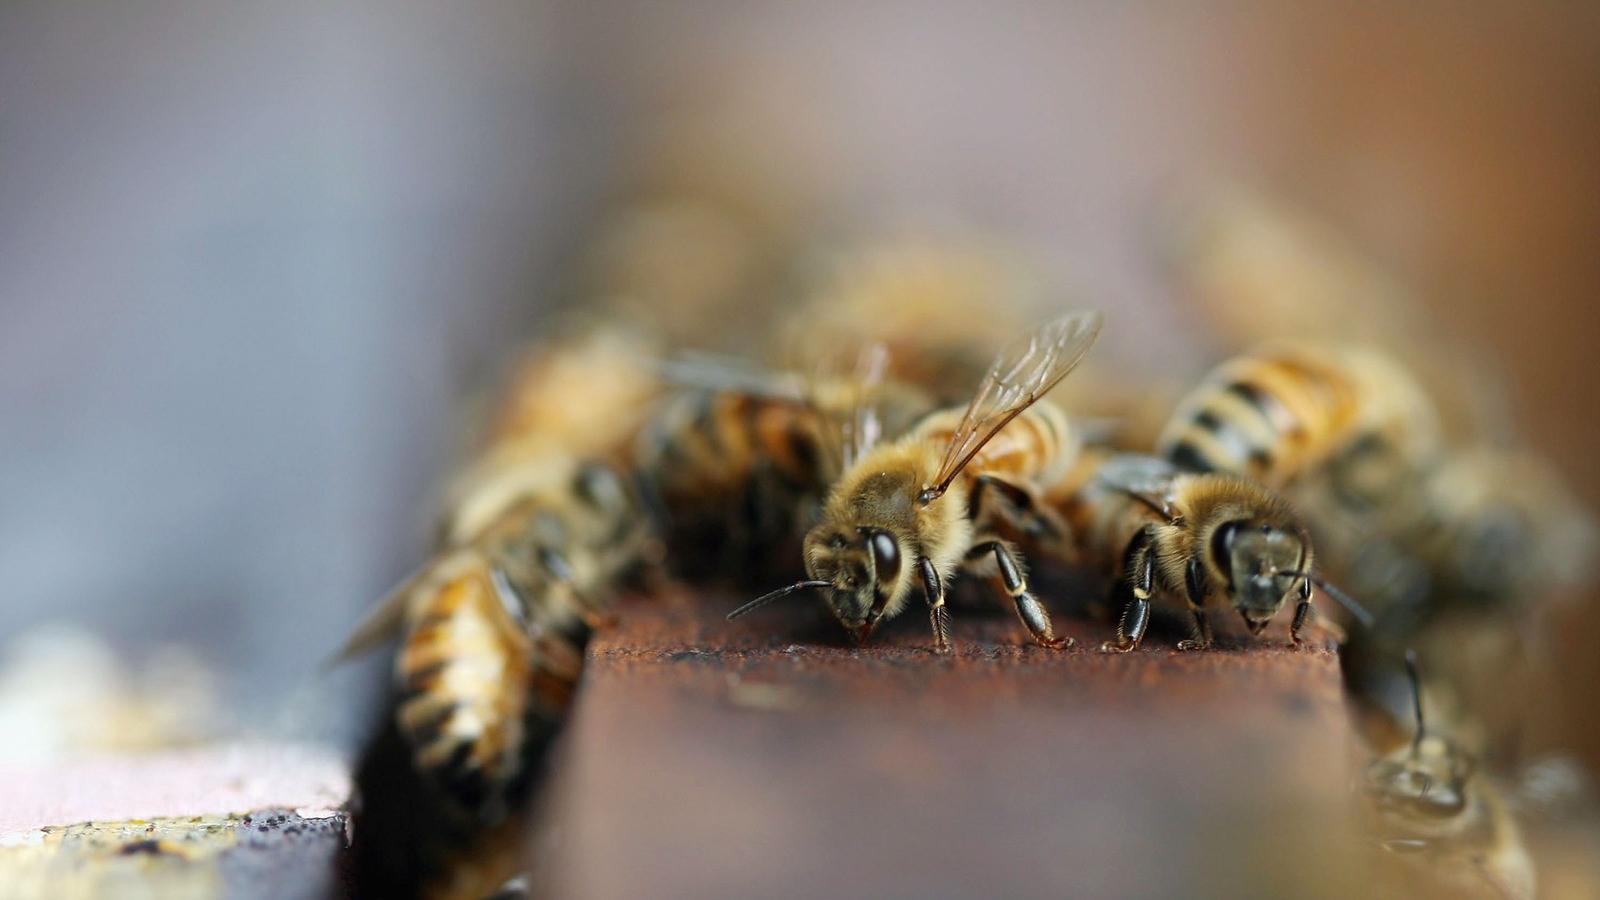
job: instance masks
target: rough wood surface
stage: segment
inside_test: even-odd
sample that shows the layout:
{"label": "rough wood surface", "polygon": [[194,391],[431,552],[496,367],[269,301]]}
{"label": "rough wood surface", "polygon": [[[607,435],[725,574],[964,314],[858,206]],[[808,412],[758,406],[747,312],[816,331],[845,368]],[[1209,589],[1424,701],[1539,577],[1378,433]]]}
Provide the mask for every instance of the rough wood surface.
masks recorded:
{"label": "rough wood surface", "polygon": [[350,779],[341,760],[323,750],[289,745],[255,745],[120,756],[42,766],[0,768],[0,897],[11,898],[257,898],[318,898],[345,894],[344,858],[349,842]]}
{"label": "rough wood surface", "polygon": [[1015,618],[958,610],[954,658],[928,654],[925,616],[908,613],[870,647],[849,647],[809,607],[725,623],[730,598],[633,605],[624,611],[622,626],[594,641],[577,710],[554,765],[533,867],[543,894],[566,897],[875,896],[1339,896],[1353,865],[1347,826],[1354,755],[1332,650],[1291,651],[1279,629],[1254,643],[1229,632],[1216,652],[1180,653],[1159,633],[1139,652],[1118,658],[1094,651],[1110,628],[1083,622],[1059,622],[1079,645],[1058,653],[1028,645]]}

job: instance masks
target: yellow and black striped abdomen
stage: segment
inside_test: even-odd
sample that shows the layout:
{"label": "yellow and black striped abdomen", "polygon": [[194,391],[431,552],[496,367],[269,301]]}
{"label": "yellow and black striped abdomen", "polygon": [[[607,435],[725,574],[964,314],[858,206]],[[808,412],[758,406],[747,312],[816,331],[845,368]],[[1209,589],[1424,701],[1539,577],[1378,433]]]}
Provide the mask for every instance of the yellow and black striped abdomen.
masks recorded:
{"label": "yellow and black striped abdomen", "polygon": [[819,415],[810,407],[797,401],[738,392],[695,391],[679,395],[664,405],[644,433],[638,456],[639,464],[663,494],[715,493],[740,487],[757,469],[772,472],[797,485],[814,483],[824,477],[823,430]]}
{"label": "yellow and black striped abdomen", "polygon": [[501,603],[487,569],[472,565],[432,589],[423,588],[413,600],[395,670],[403,694],[395,720],[411,747],[415,768],[437,787],[449,805],[473,818],[494,818],[502,810],[501,799],[523,771],[535,660],[531,641]]}
{"label": "yellow and black striped abdomen", "polygon": [[[1009,422],[973,457],[964,474],[969,477],[990,474],[1015,482],[1046,487],[1064,478],[1076,459],[1081,443],[1071,426],[1065,413],[1051,403],[1041,401],[1027,408]],[[965,408],[953,407],[933,413],[917,425],[913,433],[917,439],[929,441],[942,448],[949,444],[962,420]]]}
{"label": "yellow and black striped abdomen", "polygon": [[622,475],[607,465],[589,462],[563,468],[571,474],[508,506],[468,544],[448,551],[408,590],[396,674],[402,696],[395,720],[411,748],[414,767],[437,788],[446,805],[474,820],[491,822],[501,817],[525,781],[527,763],[562,719],[581,669],[583,647],[623,572],[636,560],[645,536],[644,518]]}
{"label": "yellow and black striped abdomen", "polygon": [[1158,453],[1183,470],[1236,475],[1278,488],[1338,450],[1349,438],[1361,416],[1362,390],[1356,380],[1339,365],[1336,357],[1299,348],[1264,350],[1226,362],[1203,380],[1181,403],[1158,441]]}
{"label": "yellow and black striped abdomen", "polygon": [[784,548],[799,537],[799,526],[808,509],[818,504],[838,471],[839,449],[830,445],[824,419],[814,408],[800,401],[734,391],[693,391],[672,398],[658,412],[642,436],[635,457],[639,477],[655,507],[671,567],[684,577],[755,575],[764,559],[790,558]]}

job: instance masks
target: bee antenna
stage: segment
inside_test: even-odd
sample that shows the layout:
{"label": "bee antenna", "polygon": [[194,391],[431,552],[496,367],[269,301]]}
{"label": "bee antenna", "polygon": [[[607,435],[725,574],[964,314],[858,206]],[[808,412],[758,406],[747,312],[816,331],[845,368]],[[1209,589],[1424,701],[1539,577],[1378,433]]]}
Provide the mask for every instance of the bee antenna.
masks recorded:
{"label": "bee antenna", "polygon": [[774,591],[750,601],[726,615],[727,621],[732,621],[771,603],[797,592],[804,590],[830,587],[832,583],[828,581],[816,580],[807,580]]}
{"label": "bee antenna", "polygon": [[1333,584],[1322,578],[1310,573],[1297,572],[1291,574],[1305,578],[1314,584],[1343,607],[1365,628],[1369,629],[1373,628],[1376,622],[1376,618],[1356,600]]}
{"label": "bee antenna", "polygon": [[1418,671],[1417,656],[1413,648],[1405,650],[1404,662],[1406,671],[1412,690],[1413,711],[1416,723],[1416,729],[1412,740],[1411,753],[1414,758],[1419,755],[1421,744],[1427,734],[1423,710],[1422,691]]}

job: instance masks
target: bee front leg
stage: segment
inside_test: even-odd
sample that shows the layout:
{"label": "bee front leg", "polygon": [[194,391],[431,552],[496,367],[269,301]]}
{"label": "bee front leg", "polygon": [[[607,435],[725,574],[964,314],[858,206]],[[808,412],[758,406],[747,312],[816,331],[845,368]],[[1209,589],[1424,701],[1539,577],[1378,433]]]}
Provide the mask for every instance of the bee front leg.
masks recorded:
{"label": "bee front leg", "polygon": [[1070,647],[1075,642],[1070,638],[1057,638],[1053,632],[1053,628],[1048,611],[1034,594],[1029,591],[1023,567],[1012,549],[1002,541],[990,540],[976,545],[967,553],[967,560],[977,559],[987,554],[993,553],[1004,587],[1015,605],[1020,618],[1037,642],[1044,647],[1055,649]]}
{"label": "bee front leg", "polygon": [[1304,645],[1301,633],[1314,614],[1315,610],[1311,602],[1312,586],[1309,578],[1304,578],[1302,582],[1299,600],[1291,624],[1291,640],[1294,647],[1298,648]]}
{"label": "bee front leg", "polygon": [[1131,592],[1119,621],[1116,641],[1102,643],[1100,651],[1122,653],[1136,649],[1142,641],[1148,627],[1154,578],[1154,555],[1151,549],[1153,530],[1149,526],[1141,531],[1130,544],[1126,557],[1129,561],[1126,576]]}
{"label": "bee front leg", "polygon": [[549,548],[539,548],[539,559],[542,566],[552,579],[566,588],[570,594],[579,617],[588,628],[596,630],[613,627],[620,621],[615,614],[600,609],[576,587],[577,576],[570,562],[559,552]]}
{"label": "bee front leg", "polygon": [[1204,571],[1198,558],[1192,558],[1189,563],[1186,572],[1186,586],[1188,603],[1195,625],[1195,638],[1180,641],[1176,648],[1184,651],[1209,649],[1213,642],[1213,634],[1206,612],[1203,607],[1207,594],[1207,583]]}
{"label": "bee front leg", "polygon": [[935,641],[934,651],[945,655],[951,652],[949,637],[949,617],[945,602],[943,579],[930,560],[921,556],[918,560],[918,567],[923,583],[925,595],[930,611],[930,619]]}

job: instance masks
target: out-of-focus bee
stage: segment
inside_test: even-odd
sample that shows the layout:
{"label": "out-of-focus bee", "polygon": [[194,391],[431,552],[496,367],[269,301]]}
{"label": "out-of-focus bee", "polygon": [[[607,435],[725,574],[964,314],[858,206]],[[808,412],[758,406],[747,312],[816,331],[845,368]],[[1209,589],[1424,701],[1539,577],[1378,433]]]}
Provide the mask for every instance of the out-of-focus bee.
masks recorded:
{"label": "out-of-focus bee", "polygon": [[1332,471],[1339,475],[1337,487],[1350,503],[1371,505],[1432,462],[1441,449],[1436,415],[1422,389],[1405,370],[1381,353],[1360,347],[1276,342],[1229,359],[1212,371],[1178,406],[1159,439],[1157,452],[1182,470],[1247,477],[1280,491],[1312,471]]}
{"label": "out-of-focus bee", "polygon": [[1183,594],[1194,622],[1195,637],[1179,642],[1179,649],[1206,649],[1214,639],[1205,606],[1215,596],[1239,612],[1251,634],[1260,634],[1292,597],[1297,601],[1290,632],[1297,646],[1310,616],[1313,581],[1333,590],[1313,574],[1313,545],[1295,510],[1284,500],[1259,484],[1228,476],[1185,474],[1158,458],[1097,451],[1087,455],[1077,473],[1047,496],[1048,502],[1066,521],[1081,560],[1098,563],[1119,588],[1121,612],[1116,640],[1101,645],[1106,652],[1129,652],[1140,645],[1149,623],[1153,598]]}
{"label": "out-of-focus bee", "polygon": [[[866,334],[888,350],[890,380],[922,388],[936,403],[953,405],[970,399],[961,393],[984,376],[996,351],[1037,318],[1048,314],[1044,300],[1053,296],[1042,273],[1002,239],[987,235],[943,233],[881,239],[862,250],[831,255],[825,271],[815,276],[779,327],[772,356],[789,363],[803,362],[818,343],[842,340],[847,344]],[[1113,433],[1120,448],[1148,452],[1177,392],[1149,378],[1129,380],[1126,366],[1095,355],[1052,392],[1051,401],[1072,411],[1081,430]]]}
{"label": "out-of-focus bee", "polygon": [[1510,609],[1581,577],[1595,542],[1593,526],[1549,467],[1536,457],[1481,448],[1452,451],[1446,447],[1432,406],[1420,384],[1399,364],[1371,349],[1278,343],[1237,357],[1220,365],[1180,405],[1158,444],[1163,456],[1182,469],[1249,477],[1284,492],[1309,514],[1314,535],[1342,580],[1375,605],[1386,626],[1411,632],[1429,616],[1448,608]]}
{"label": "out-of-focus bee", "polygon": [[959,566],[997,574],[1034,640],[1048,647],[1066,646],[1071,640],[1055,636],[1047,611],[1028,588],[1023,566],[1012,545],[995,531],[997,517],[1024,522],[1024,530],[1060,531],[1044,507],[1035,502],[1042,489],[1067,474],[1078,445],[1061,411],[1039,399],[1071,371],[1098,338],[1102,318],[1096,312],[1079,312],[1052,321],[999,354],[966,410],[949,409],[931,414],[898,440],[865,449],[833,486],[823,508],[821,521],[807,533],[802,548],[808,579],[764,596],[729,614],[732,619],[799,590],[822,590],[828,609],[855,639],[864,641],[881,621],[902,611],[915,584],[920,583],[929,607],[936,652],[950,652],[944,585]]}
{"label": "out-of-focus bee", "polygon": [[[1408,658],[1406,668],[1416,725],[1411,741],[1378,757],[1364,770],[1363,787],[1368,803],[1369,826],[1381,849],[1392,855],[1413,892],[1446,896],[1495,896],[1531,900],[1535,893],[1535,868],[1502,788],[1480,769],[1474,756],[1449,737],[1429,734],[1423,716],[1423,694],[1413,658]],[[1366,701],[1358,692],[1355,697],[1358,708]]]}
{"label": "out-of-focus bee", "polygon": [[[663,389],[660,360],[665,352],[658,342],[631,328],[570,318],[555,325],[546,339],[523,354],[516,362],[487,424],[483,460],[476,468],[516,466],[518,458],[535,458],[553,453],[572,458],[604,457],[627,445]],[[469,471],[465,489],[475,489],[481,480]],[[446,508],[459,513],[455,498],[448,498]]]}
{"label": "out-of-focus bee", "polygon": [[905,237],[880,241],[873,247],[835,256],[777,327],[775,353],[779,359],[805,355],[821,341],[850,340],[865,334],[886,348],[893,379],[929,390],[941,404],[957,402],[966,398],[947,395],[981,379],[998,348],[1020,332],[1032,316],[1029,307],[1040,291],[1028,266],[996,242],[977,238]]}
{"label": "out-of-focus bee", "polygon": [[1416,540],[1419,556],[1428,562],[1440,608],[1491,609],[1519,612],[1550,598],[1557,587],[1581,584],[1590,574],[1598,540],[1595,523],[1571,489],[1547,461],[1533,454],[1480,448],[1454,452],[1430,473],[1424,490],[1431,523]]}
{"label": "out-of-focus bee", "polygon": [[1497,367],[1428,315],[1416,293],[1377,260],[1364,253],[1335,228],[1234,185],[1192,195],[1173,209],[1167,250],[1178,291],[1197,305],[1223,353],[1264,342],[1315,335],[1366,345],[1405,361],[1414,381],[1424,386],[1438,420],[1452,439],[1508,432],[1513,406]]}
{"label": "out-of-focus bee", "polygon": [[[402,638],[394,673],[401,696],[395,720],[411,747],[415,768],[433,783],[445,805],[463,819],[491,823],[502,817],[523,783],[530,752],[561,719],[581,667],[582,651],[591,629],[607,621],[606,600],[620,574],[637,560],[647,532],[646,521],[624,477],[604,463],[575,463],[551,457],[540,466],[542,482],[522,484],[513,499],[474,528],[460,532],[454,545],[399,589],[352,638],[345,653],[357,652],[396,633]],[[500,484],[484,490],[505,493]]]}
{"label": "out-of-focus bee", "polygon": [[812,375],[746,370],[727,360],[683,358],[667,366],[668,378],[689,386],[665,400],[641,433],[633,460],[660,518],[667,556],[675,573],[701,576],[759,574],[759,561],[776,557],[802,534],[827,490],[854,453],[886,434],[898,434],[928,409],[929,401],[919,389],[883,379],[887,352],[876,343],[858,351],[845,372],[842,360],[815,360]]}

